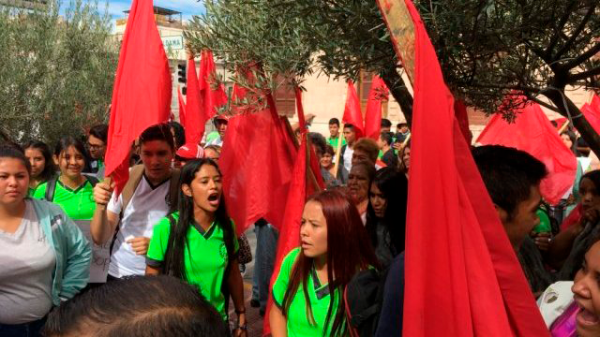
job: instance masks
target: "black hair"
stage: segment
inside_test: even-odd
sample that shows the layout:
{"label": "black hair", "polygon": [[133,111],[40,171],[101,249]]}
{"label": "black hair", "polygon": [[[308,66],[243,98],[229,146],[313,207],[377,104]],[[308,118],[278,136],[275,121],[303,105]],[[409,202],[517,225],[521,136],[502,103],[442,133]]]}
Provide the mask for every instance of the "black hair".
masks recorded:
{"label": "black hair", "polygon": [[99,139],[106,144],[107,144],[108,130],[108,125],[104,124],[99,124],[90,128],[89,133],[89,135]]}
{"label": "black hair", "polygon": [[[212,166],[220,173],[217,163],[210,159],[206,158],[189,160],[181,170],[181,175],[179,183],[179,202],[178,207],[179,217],[176,222],[174,230],[170,231],[169,243],[165,254],[164,267],[164,272],[169,275],[174,276],[181,279],[185,279],[185,270],[184,261],[185,247],[187,243],[187,234],[192,227],[194,222],[194,207],[193,198],[184,194],[181,188],[183,184],[190,185],[203,165],[208,165]],[[223,194],[221,194],[221,199],[218,207],[216,211],[216,223],[222,228],[229,262],[234,258],[234,245],[235,235],[230,217],[228,215]]]}
{"label": "black hair", "polygon": [[51,151],[49,147],[46,143],[39,141],[30,141],[22,147],[26,150],[30,148],[39,150],[42,154],[45,160],[45,165],[44,169],[40,174],[40,178],[41,176],[40,182],[44,182],[49,180],[55,175],[57,170],[55,166]]}
{"label": "black hair", "polygon": [[334,124],[338,126],[338,127],[340,126],[340,122],[338,118],[332,118],[330,119],[328,124],[330,125],[334,125]]}
{"label": "black hair", "polygon": [[322,155],[326,152],[327,142],[323,135],[319,133],[313,132],[309,132],[308,135],[312,144],[316,147],[316,148],[320,153]]}
{"label": "black hair", "polygon": [[570,149],[573,153],[575,156],[579,156],[579,153],[577,149],[577,137],[575,133],[573,131],[569,130],[566,130],[561,133],[561,137],[564,134],[566,134],[569,138],[572,143],[572,145]]}
{"label": "black hair", "polygon": [[381,121],[381,127],[390,127],[390,129],[392,125],[391,121],[385,118],[382,118]]}
{"label": "black hair", "polygon": [[54,151],[54,155],[58,158],[60,158],[60,154],[67,149],[72,146],[81,154],[87,164],[88,158],[87,154],[86,149],[83,142],[79,139],[71,136],[65,136],[58,141]]}
{"label": "black hair", "polygon": [[175,148],[178,149],[185,144],[185,130],[181,124],[175,121],[172,121],[168,123],[170,130],[172,129],[176,144],[175,143]]}
{"label": "black hair", "polygon": [[[405,175],[399,172],[395,168],[389,167],[385,167],[376,172],[372,184],[375,184],[384,196],[387,201],[387,205],[384,218],[378,220],[370,201],[367,210],[367,219],[366,228],[369,233],[373,246],[377,247],[378,243],[377,236],[377,225],[378,221],[385,226],[390,234],[391,244],[397,254],[401,253],[405,248],[405,241],[406,219],[408,196],[408,181]],[[368,187],[370,192],[371,186]]]}
{"label": "black hair", "polygon": [[333,157],[335,155],[335,151],[333,147],[330,145],[328,143],[325,149],[325,152],[322,154],[329,154]]}
{"label": "black hair", "polygon": [[406,123],[398,123],[397,126],[399,128],[406,126],[408,127],[408,124]]}
{"label": "black hair", "polygon": [[90,290],[62,303],[50,313],[44,327],[44,335],[49,337],[71,335],[91,335],[97,337],[119,337],[124,336],[133,337],[152,336],[157,337],[180,336],[229,336],[228,327],[214,307],[201,295],[197,288],[173,277],[161,275],[157,276],[132,276],[110,282]]}
{"label": "black hair", "polygon": [[165,123],[160,123],[162,124],[157,124],[149,127],[143,131],[139,138],[140,140],[140,146],[147,142],[157,140],[166,142],[172,150],[175,150],[175,145],[173,141],[173,136],[171,132],[169,124]]}
{"label": "black hair", "polygon": [[393,141],[393,134],[390,132],[382,132],[380,136],[381,139],[388,145],[392,145]]}
{"label": "black hair", "polygon": [[594,170],[585,174],[581,177],[580,182],[585,178],[589,179],[593,183],[595,187],[597,192],[600,193],[600,170]]}
{"label": "black hair", "polygon": [[344,127],[345,130],[347,128],[353,130],[351,131],[355,131],[355,128],[353,124],[345,124]]}
{"label": "black hair", "polygon": [[507,212],[509,220],[513,217],[518,204],[526,200],[530,197],[531,187],[538,186],[542,179],[546,178],[547,172],[544,164],[526,152],[511,148],[498,145],[479,146],[473,150],[473,156],[488,192],[493,202],[502,209]]}
{"label": "black hair", "polygon": [[24,166],[25,166],[27,171],[30,176],[31,174],[31,165],[29,161],[24,154],[22,149],[17,146],[9,144],[2,144],[0,147],[0,159],[5,158],[17,159],[17,160],[21,161]]}

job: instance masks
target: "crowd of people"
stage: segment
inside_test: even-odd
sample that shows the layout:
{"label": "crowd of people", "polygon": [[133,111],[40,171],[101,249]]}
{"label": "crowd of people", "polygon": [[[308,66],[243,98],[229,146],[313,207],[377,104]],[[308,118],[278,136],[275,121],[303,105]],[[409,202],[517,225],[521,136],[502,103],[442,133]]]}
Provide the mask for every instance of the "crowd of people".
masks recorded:
{"label": "crowd of people", "polygon": [[[202,144],[193,149],[185,144],[185,131],[176,121],[148,127],[132,145],[130,176],[119,197],[114,193],[115,184],[104,176],[108,126],[95,125],[84,138],[62,137],[53,149],[42,141],[30,141],[22,146],[6,141],[0,148],[0,336],[151,336],[246,336],[248,323],[244,298],[243,274],[247,241],[236,234],[236,227],[228,214],[223,189],[223,178],[218,164],[229,121],[221,116],[214,119],[215,132],[209,133]],[[301,244],[286,255],[276,276],[274,272],[278,235],[275,226],[260,218],[253,227],[257,237],[251,304],[264,317],[270,294],[274,300],[268,316],[272,336],[397,336],[402,334],[405,236],[409,180],[411,135],[407,123],[398,124],[393,134],[391,121],[382,119],[379,139],[362,138],[357,129],[334,118],[329,121],[329,137],[310,131],[308,136],[320,163],[326,189],[310,196],[304,205],[299,236]],[[539,185],[549,172],[543,163],[525,152],[501,146],[474,146],[472,153],[502,225],[518,259],[549,330],[581,336],[600,336],[600,172],[583,157],[585,150],[572,131],[564,131],[560,137],[580,160],[574,187],[557,206],[544,203]],[[372,275],[377,294],[371,311],[356,304],[365,301],[365,280]],[[110,255],[103,273],[90,273],[92,262],[101,256],[103,249]]]}

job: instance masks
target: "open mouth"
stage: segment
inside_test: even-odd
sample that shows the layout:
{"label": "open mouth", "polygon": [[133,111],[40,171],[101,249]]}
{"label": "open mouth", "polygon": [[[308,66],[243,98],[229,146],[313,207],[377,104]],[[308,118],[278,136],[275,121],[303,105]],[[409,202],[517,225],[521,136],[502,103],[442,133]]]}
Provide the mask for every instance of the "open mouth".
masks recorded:
{"label": "open mouth", "polygon": [[215,206],[219,206],[220,196],[218,192],[211,192],[208,197],[208,201],[210,205]]}
{"label": "open mouth", "polygon": [[577,319],[580,324],[587,326],[591,326],[600,324],[600,319],[597,315],[583,307],[582,306],[580,311],[577,315]]}

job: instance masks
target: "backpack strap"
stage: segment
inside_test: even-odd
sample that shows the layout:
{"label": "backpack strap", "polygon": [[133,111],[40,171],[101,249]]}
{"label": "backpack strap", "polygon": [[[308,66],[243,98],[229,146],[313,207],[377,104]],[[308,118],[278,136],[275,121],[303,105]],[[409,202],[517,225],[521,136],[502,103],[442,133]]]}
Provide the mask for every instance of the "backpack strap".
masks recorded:
{"label": "backpack strap", "polygon": [[143,176],[144,170],[144,165],[136,165],[129,171],[129,178],[123,189],[121,196],[123,199],[121,214],[122,214],[130,202],[132,198],[134,193],[138,186]]}
{"label": "backpack strap", "polygon": [[55,175],[47,181],[47,182],[44,199],[50,202],[53,202],[54,195],[55,193],[56,185],[58,178],[59,177]]}
{"label": "backpack strap", "polygon": [[100,180],[96,177],[92,175],[83,174],[86,178],[88,182],[89,181],[93,189],[96,185],[99,181]]}

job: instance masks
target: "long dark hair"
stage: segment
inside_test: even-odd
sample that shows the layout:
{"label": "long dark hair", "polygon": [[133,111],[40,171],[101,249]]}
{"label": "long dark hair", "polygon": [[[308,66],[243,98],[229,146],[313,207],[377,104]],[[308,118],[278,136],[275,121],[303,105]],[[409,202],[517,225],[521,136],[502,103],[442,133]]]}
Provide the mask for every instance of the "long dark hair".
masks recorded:
{"label": "long dark hair", "polygon": [[54,154],[58,159],[60,163],[60,157],[61,153],[67,149],[72,146],[79,152],[84,159],[86,166],[88,162],[88,157],[84,143],[79,139],[71,136],[67,136],[62,138],[58,141],[54,153]]}
{"label": "long dark hair", "polygon": [[[169,236],[169,241],[165,255],[164,268],[164,273],[181,279],[185,279],[185,271],[184,260],[185,248],[187,244],[187,235],[194,221],[194,207],[193,198],[184,194],[181,188],[183,184],[191,185],[201,167],[205,165],[213,166],[220,173],[217,163],[210,159],[204,158],[188,161],[182,169],[179,184],[179,204],[177,209],[179,213],[179,219],[174,223],[170,214],[172,224]],[[234,241],[235,235],[231,221],[226,210],[225,201],[222,193],[218,209],[216,211],[216,223],[222,228],[229,262],[234,253]]]}
{"label": "long dark hair", "polygon": [[370,201],[367,210],[367,219],[366,228],[369,233],[372,242],[375,248],[377,245],[377,224],[379,220],[387,229],[390,234],[391,242],[397,253],[401,253],[405,248],[405,241],[406,219],[408,195],[408,181],[405,175],[398,172],[395,168],[388,167],[378,170],[373,181],[373,182],[384,196],[387,201],[386,211],[383,219],[377,219],[373,208]]}
{"label": "long dark hair", "polygon": [[[320,204],[327,224],[327,271],[329,283],[330,303],[325,322],[324,334],[331,323],[331,336],[344,335],[347,331],[345,319],[345,308],[343,298],[339,298],[345,287],[358,271],[379,266],[375,253],[369,241],[363,239],[367,234],[357,209],[347,197],[336,190],[321,192],[311,197],[307,202],[313,201]],[[286,316],[301,283],[306,303],[310,303],[308,292],[308,279],[315,262],[301,251],[292,271],[289,284],[283,299],[283,315]],[[306,309],[309,322],[316,325],[310,305]],[[337,299],[337,313],[333,316],[333,306]],[[339,295],[335,290],[341,290]]]}
{"label": "long dark hair", "polygon": [[40,174],[40,182],[45,182],[51,179],[55,175],[57,170],[54,164],[53,158],[52,157],[52,153],[49,147],[46,143],[39,141],[30,141],[23,147],[25,151],[30,148],[39,150],[42,154],[45,160],[45,164],[44,169]]}

